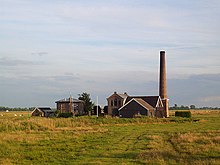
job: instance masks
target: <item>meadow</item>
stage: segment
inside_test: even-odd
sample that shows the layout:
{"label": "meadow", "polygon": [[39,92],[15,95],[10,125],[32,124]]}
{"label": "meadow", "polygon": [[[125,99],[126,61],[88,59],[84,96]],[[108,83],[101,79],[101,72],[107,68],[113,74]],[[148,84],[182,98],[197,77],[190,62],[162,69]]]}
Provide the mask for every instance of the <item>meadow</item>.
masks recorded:
{"label": "meadow", "polygon": [[86,116],[71,118],[53,118],[29,117],[28,112],[0,112],[0,164],[79,164],[169,164],[220,164],[220,111],[196,110],[192,112],[192,119],[175,117],[172,110],[170,118],[162,119],[143,117],[132,119],[110,118],[112,117],[102,118],[90,117]]}

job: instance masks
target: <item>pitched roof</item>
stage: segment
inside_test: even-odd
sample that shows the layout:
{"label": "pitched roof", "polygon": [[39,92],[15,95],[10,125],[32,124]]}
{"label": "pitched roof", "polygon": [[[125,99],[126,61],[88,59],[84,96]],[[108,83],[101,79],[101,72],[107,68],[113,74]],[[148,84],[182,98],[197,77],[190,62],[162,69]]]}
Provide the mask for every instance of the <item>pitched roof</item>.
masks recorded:
{"label": "pitched roof", "polygon": [[38,109],[43,110],[51,110],[51,108],[49,107],[37,107]]}
{"label": "pitched roof", "polygon": [[153,109],[153,107],[145,101],[144,100],[140,98],[136,98],[136,100],[134,97],[134,100],[144,107],[144,108],[149,110],[152,109]]}
{"label": "pitched roof", "polygon": [[121,93],[114,92],[112,95],[107,98],[107,100],[112,97],[116,95],[120,97],[125,100],[128,96],[129,95],[125,92],[124,94],[119,94]]}
{"label": "pitched roof", "polygon": [[133,98],[125,104],[120,108],[119,107],[119,111],[130,104],[133,100],[134,101],[147,110],[150,110],[155,109],[153,107],[144,100],[140,98]]}
{"label": "pitched roof", "polygon": [[157,106],[157,103],[160,96],[128,96],[125,102],[126,103],[128,103],[130,100],[135,99],[141,99],[146,102],[154,108]]}
{"label": "pitched roof", "polygon": [[55,110],[53,110],[49,107],[36,107],[32,112],[32,113],[36,110],[40,110],[42,112],[55,112]]}

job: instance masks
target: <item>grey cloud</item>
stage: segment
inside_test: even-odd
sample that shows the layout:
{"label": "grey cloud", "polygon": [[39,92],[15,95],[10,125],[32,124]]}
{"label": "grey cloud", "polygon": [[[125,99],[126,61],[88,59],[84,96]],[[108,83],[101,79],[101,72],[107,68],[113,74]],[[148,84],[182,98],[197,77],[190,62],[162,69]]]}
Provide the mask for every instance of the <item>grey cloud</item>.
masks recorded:
{"label": "grey cloud", "polygon": [[52,78],[56,81],[62,81],[69,82],[81,80],[80,79],[78,76],[72,75],[58,75],[56,76],[52,76]]}
{"label": "grey cloud", "polygon": [[42,56],[44,56],[48,54],[48,52],[34,52],[32,53],[31,54],[31,55]]}
{"label": "grey cloud", "polygon": [[17,59],[8,58],[2,57],[4,58],[0,58],[0,66],[8,66],[6,67],[10,66],[8,67],[15,66],[19,66],[26,65],[24,66],[29,65],[40,65],[44,64],[44,62],[36,61],[32,61]]}
{"label": "grey cloud", "polygon": [[[126,91],[132,94],[145,93],[142,91],[147,91],[150,93],[152,93],[151,89],[153,89],[150,84],[148,85],[146,80],[143,82],[143,76],[148,73],[128,72],[100,72],[95,74],[88,72],[88,73],[77,75],[79,74],[65,73],[63,75],[47,76],[28,76],[10,77],[6,77],[0,76],[0,80],[1,84],[0,89],[2,92],[0,95],[0,105],[11,106],[25,106],[46,105],[54,106],[54,101],[61,98],[66,97],[71,93],[76,98],[78,93],[86,92],[91,93],[92,96],[100,95],[100,103],[106,104],[106,97],[114,91],[118,91],[122,92]],[[10,101],[12,94],[14,101],[13,103]],[[134,74],[136,74],[135,79],[132,78]],[[139,86],[143,88],[141,90]]]}
{"label": "grey cloud", "polygon": [[[1,90],[0,99],[0,105],[7,106],[33,106],[42,105],[55,106],[54,101],[64,97],[68,97],[71,92],[73,97],[77,97],[77,94],[84,92],[90,93],[94,101],[98,95],[99,97],[100,104],[106,105],[106,98],[115,91],[122,93],[126,92],[131,95],[158,95],[158,81],[157,74],[144,72],[105,72],[95,73],[79,74],[67,73],[62,75],[48,76],[40,76],[8,77],[0,76],[0,92]],[[178,78],[172,79],[168,79],[168,95],[170,99],[170,105],[174,105],[176,103],[179,105],[189,105],[194,104],[197,106],[216,106],[220,107],[220,94],[220,74],[203,74],[201,75],[193,75],[184,79]],[[10,101],[13,95],[13,103]],[[146,77],[153,77],[149,79]]]}
{"label": "grey cloud", "polygon": [[[0,105],[4,106],[15,107],[19,106],[23,107],[38,106],[48,106],[55,107],[55,101],[59,99],[64,97],[68,97],[69,93],[75,94],[82,93],[78,90],[80,87],[80,83],[75,81],[76,80],[72,77],[67,77],[60,75],[62,76],[56,75],[58,76],[32,76],[10,77],[6,77],[0,76],[0,92],[1,90],[0,99]],[[13,102],[11,102],[12,96],[13,98]]]}
{"label": "grey cloud", "polygon": [[220,80],[220,74],[202,74],[200,75],[193,75],[185,79],[172,79],[168,80],[168,93],[170,97],[171,104],[177,103],[178,104],[183,104],[187,105],[191,104],[195,104],[198,106],[220,106],[220,100],[215,99],[220,97],[220,83],[219,85]]}

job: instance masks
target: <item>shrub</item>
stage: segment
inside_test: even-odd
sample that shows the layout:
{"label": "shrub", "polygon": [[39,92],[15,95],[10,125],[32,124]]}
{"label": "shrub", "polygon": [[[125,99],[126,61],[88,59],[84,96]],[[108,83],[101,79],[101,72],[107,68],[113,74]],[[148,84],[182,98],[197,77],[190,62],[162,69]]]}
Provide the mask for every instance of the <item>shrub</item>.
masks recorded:
{"label": "shrub", "polygon": [[175,117],[182,117],[191,118],[191,112],[189,111],[176,111],[175,113]]}
{"label": "shrub", "polygon": [[58,117],[66,118],[73,117],[73,113],[60,113],[59,112]]}

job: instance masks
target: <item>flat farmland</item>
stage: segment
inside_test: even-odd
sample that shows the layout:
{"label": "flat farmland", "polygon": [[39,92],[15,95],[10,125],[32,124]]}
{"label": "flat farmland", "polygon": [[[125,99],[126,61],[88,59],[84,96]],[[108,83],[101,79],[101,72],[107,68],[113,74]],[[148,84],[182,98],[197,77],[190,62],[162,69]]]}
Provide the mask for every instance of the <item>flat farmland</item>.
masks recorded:
{"label": "flat farmland", "polygon": [[220,164],[220,111],[202,110],[196,110],[192,112],[192,119],[173,117],[174,111],[171,111],[171,117],[166,119],[160,119],[144,117],[132,119],[110,118],[112,117],[102,118],[90,117],[86,116],[73,118],[52,118],[30,117],[27,112],[0,112],[0,164],[160,164]]}

